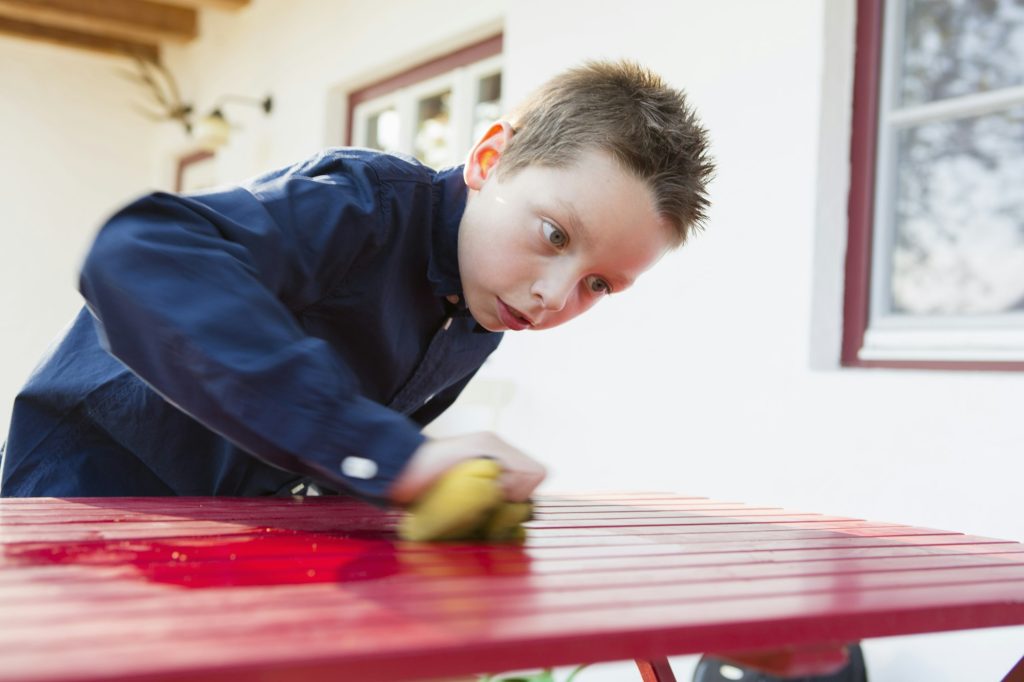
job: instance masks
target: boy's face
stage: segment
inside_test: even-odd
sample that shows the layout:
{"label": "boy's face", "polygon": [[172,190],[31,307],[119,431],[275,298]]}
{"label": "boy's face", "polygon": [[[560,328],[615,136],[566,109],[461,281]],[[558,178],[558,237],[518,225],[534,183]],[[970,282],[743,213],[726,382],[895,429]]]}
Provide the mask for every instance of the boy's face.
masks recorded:
{"label": "boy's face", "polygon": [[545,329],[556,327],[583,313],[607,295],[621,292],[671,248],[672,227],[656,212],[653,197],[645,183],[623,170],[609,154],[597,150],[584,153],[575,163],[563,168],[533,166],[522,169],[510,176],[500,177],[471,153],[465,173],[470,192],[459,233],[458,252],[461,279],[467,306],[478,324],[491,331]]}

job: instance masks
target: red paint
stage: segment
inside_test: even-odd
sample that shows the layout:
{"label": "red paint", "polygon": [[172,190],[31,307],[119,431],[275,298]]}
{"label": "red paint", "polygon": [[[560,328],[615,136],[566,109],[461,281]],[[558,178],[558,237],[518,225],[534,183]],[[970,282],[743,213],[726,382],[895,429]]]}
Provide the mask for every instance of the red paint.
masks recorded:
{"label": "red paint", "polygon": [[643,682],[675,682],[675,677],[672,671],[668,660],[663,658],[653,660],[637,659],[636,663],[640,671]]}
{"label": "red paint", "polygon": [[859,0],[856,35],[856,54],[850,155],[851,171],[848,210],[848,232],[844,297],[844,326],[841,359],[843,365],[857,366],[860,362],[858,354],[863,345],[868,319],[872,227],[873,223],[877,128],[883,9],[882,0]]}
{"label": "red paint", "polygon": [[648,679],[671,680],[665,656],[706,651],[747,660],[756,654],[764,665],[799,670],[835,662],[835,643],[870,637],[1024,623],[1024,545],[949,532],[671,496],[670,495],[540,496],[525,546],[402,543],[393,536],[397,514],[341,498],[267,499],[182,498],[156,499],[0,500],[0,671],[8,680],[191,679],[331,680],[344,679],[404,680],[621,659],[639,659]]}
{"label": "red paint", "polygon": [[1002,682],[1024,682],[1024,656],[1007,675],[1003,678]]}
{"label": "red paint", "polygon": [[63,565],[132,567],[137,577],[154,582],[192,588],[271,586],[380,580],[400,573],[407,574],[426,569],[432,577],[510,575],[527,573],[530,560],[520,547],[504,545],[463,548],[458,546],[418,545],[396,542],[388,530],[380,536],[363,538],[267,527],[257,535],[239,536],[187,537],[158,540],[145,539],[80,541],[61,543],[15,543],[4,547],[3,566],[34,566]]}
{"label": "red paint", "polygon": [[204,161],[213,157],[215,152],[207,150],[199,150],[181,157],[177,161],[175,181],[175,192],[182,192],[184,188],[184,180],[186,169],[191,165]]}

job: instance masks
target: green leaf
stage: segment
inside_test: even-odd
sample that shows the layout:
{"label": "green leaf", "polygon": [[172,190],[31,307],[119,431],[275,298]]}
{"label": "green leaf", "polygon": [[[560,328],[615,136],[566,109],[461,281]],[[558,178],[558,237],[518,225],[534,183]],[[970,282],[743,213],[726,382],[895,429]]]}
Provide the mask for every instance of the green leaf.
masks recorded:
{"label": "green leaf", "polygon": [[569,676],[567,677],[565,682],[571,682],[575,679],[579,672],[586,668],[590,664],[581,664],[571,672]]}

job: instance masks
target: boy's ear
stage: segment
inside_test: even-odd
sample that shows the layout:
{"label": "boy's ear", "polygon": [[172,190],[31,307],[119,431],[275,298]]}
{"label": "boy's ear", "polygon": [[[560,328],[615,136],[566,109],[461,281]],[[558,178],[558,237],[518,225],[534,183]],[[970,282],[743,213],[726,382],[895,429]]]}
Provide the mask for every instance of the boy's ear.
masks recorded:
{"label": "boy's ear", "polygon": [[468,188],[478,191],[489,176],[493,173],[504,151],[514,132],[510,124],[505,121],[500,121],[493,124],[469,152],[464,168],[464,179]]}

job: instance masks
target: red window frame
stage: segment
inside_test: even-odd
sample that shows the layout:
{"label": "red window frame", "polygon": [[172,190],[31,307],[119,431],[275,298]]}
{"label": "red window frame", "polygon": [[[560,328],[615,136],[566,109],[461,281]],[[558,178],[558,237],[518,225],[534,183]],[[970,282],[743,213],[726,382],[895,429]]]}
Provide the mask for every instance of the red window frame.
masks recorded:
{"label": "red window frame", "polygon": [[862,360],[857,356],[863,345],[868,324],[871,275],[871,258],[876,158],[883,31],[884,0],[858,0],[851,147],[850,153],[851,171],[848,205],[848,234],[845,275],[843,340],[841,350],[841,365],[847,367],[905,368],[911,369],[1024,371],[1024,362],[1010,361],[942,361]]}

